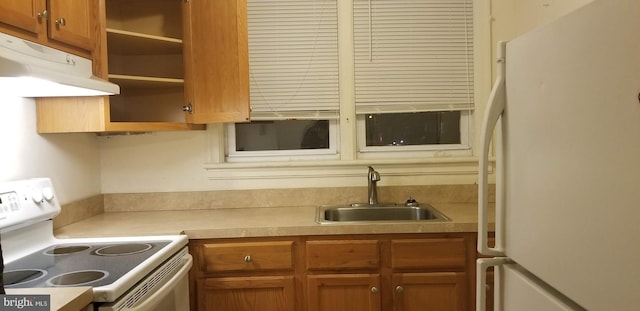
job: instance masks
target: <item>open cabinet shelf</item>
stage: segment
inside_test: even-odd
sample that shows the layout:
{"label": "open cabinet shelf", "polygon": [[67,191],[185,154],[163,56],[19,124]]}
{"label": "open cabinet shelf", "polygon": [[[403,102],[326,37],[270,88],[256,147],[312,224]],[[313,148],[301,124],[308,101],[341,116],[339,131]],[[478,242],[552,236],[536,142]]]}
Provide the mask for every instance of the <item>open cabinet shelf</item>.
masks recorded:
{"label": "open cabinet shelf", "polygon": [[116,51],[120,54],[127,54],[131,55],[140,54],[181,54],[183,49],[183,43],[181,39],[166,37],[111,28],[106,28],[107,40],[109,43],[109,51]]}
{"label": "open cabinet shelf", "polygon": [[167,78],[163,78],[143,76],[117,75],[119,74],[109,74],[109,80],[119,85],[123,88],[154,88],[177,87],[181,87],[184,83],[184,79]]}
{"label": "open cabinet shelf", "polygon": [[[110,98],[110,122],[113,126],[122,127],[129,123],[136,128],[141,128],[148,123],[150,128],[176,128],[176,124],[186,123],[182,107],[184,103],[184,82],[181,2],[174,1],[143,0],[134,2],[122,0],[106,0],[106,39],[108,66],[108,79],[121,86],[121,94]],[[194,128],[185,124],[179,128],[189,129]],[[172,124],[164,127],[163,123]]]}

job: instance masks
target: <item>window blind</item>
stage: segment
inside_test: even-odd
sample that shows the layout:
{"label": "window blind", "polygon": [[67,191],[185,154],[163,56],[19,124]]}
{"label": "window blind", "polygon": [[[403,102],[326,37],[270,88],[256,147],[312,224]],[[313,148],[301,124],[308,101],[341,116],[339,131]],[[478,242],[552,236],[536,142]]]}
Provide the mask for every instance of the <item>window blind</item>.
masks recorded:
{"label": "window blind", "polygon": [[247,0],[250,83],[250,97],[252,110],[251,114],[253,120],[296,119],[336,119],[339,113],[337,14],[337,0]]}
{"label": "window blind", "polygon": [[429,111],[473,110],[473,13],[472,0],[354,0],[354,46],[356,110],[357,114],[372,113],[390,113]]}

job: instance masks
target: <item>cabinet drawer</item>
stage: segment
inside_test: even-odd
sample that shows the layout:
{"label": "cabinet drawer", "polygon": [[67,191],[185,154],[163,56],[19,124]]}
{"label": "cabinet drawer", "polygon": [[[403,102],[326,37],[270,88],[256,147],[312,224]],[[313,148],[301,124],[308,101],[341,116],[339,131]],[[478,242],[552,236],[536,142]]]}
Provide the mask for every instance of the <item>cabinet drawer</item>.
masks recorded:
{"label": "cabinet drawer", "polygon": [[392,240],[391,244],[392,254],[392,268],[441,268],[464,269],[466,262],[466,248],[464,238],[441,238],[437,239],[423,239],[401,240]]}
{"label": "cabinet drawer", "polygon": [[204,244],[202,249],[203,257],[201,269],[206,272],[243,271],[284,270],[289,270],[293,268],[293,241],[275,241],[273,242],[259,242],[208,244]]}
{"label": "cabinet drawer", "polygon": [[316,269],[349,269],[372,268],[378,268],[380,263],[379,245],[378,241],[350,240],[343,240],[339,241],[309,241],[306,243],[307,261],[307,268],[311,270]]}

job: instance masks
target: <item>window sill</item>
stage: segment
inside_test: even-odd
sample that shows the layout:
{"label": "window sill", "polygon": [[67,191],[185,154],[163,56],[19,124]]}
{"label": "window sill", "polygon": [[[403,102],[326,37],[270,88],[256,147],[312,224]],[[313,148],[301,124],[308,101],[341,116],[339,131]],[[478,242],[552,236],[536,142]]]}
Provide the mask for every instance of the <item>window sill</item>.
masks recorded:
{"label": "window sill", "polygon": [[[378,185],[382,186],[444,184],[472,184],[477,182],[478,166],[478,157],[444,157],[442,158],[405,159],[377,159],[344,161],[346,160],[275,162],[229,163],[213,163],[205,164],[206,176],[212,182],[219,182],[221,187],[226,189],[255,188],[286,188],[321,187],[366,186],[367,166],[373,166],[380,174],[382,178]],[[493,169],[491,164],[488,172],[492,173]],[[232,181],[242,181],[241,185]]]}

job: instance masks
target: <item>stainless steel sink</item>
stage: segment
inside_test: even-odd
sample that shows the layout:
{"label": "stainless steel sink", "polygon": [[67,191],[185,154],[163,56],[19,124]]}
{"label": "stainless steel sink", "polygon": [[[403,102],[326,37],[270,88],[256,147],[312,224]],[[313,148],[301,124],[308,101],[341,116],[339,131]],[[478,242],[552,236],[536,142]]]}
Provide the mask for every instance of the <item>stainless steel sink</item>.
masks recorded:
{"label": "stainless steel sink", "polygon": [[316,221],[321,224],[326,224],[376,222],[431,222],[448,221],[450,219],[427,203],[420,206],[408,206],[396,204],[373,204],[375,205],[357,203],[345,206],[322,206],[318,207]]}

